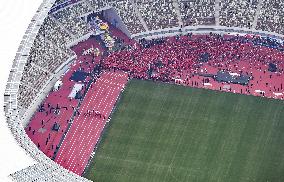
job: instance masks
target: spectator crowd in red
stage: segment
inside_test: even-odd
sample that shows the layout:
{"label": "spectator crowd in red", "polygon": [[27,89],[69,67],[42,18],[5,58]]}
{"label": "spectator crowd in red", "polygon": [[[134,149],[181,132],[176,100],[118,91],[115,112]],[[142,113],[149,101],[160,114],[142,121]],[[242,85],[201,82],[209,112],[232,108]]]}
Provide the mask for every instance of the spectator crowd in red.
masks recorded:
{"label": "spectator crowd in red", "polygon": [[[226,35],[222,36],[218,34],[200,35],[195,35],[189,34],[184,36],[179,36],[149,40],[144,39],[139,41],[139,46],[134,46],[129,50],[124,50],[113,53],[103,60],[103,65],[104,69],[122,70],[128,72],[131,78],[157,80],[167,82],[175,82],[180,84],[198,87],[204,87],[217,90],[224,90],[238,93],[262,96],[283,99],[283,94],[284,78],[283,74],[284,62],[284,56],[283,45],[272,41],[268,44],[266,40],[255,37],[248,38],[241,36],[234,36]],[[218,71],[225,71],[234,75],[248,75],[251,79],[246,85],[225,83],[216,81],[213,76],[208,78],[199,75],[217,75]],[[274,72],[269,71],[269,63],[278,67]],[[203,54],[209,55],[206,61],[200,60]],[[266,42],[268,45],[259,45],[261,42]]]}

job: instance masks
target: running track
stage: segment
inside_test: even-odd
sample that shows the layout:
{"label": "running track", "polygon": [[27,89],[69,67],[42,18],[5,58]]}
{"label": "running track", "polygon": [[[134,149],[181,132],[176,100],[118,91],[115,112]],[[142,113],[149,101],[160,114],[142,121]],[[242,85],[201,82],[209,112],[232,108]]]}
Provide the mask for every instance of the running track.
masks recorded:
{"label": "running track", "polygon": [[[99,140],[101,134],[119,95],[122,90],[125,86],[128,80],[128,74],[121,72],[106,72],[101,74],[100,78],[90,87],[82,104],[79,109],[80,115],[74,118],[74,121],[63,142],[56,156],[55,161],[56,162],[65,168],[81,176],[96,145]],[[102,117],[98,116],[83,116],[87,111],[91,111],[93,110],[97,111],[102,114]]]}

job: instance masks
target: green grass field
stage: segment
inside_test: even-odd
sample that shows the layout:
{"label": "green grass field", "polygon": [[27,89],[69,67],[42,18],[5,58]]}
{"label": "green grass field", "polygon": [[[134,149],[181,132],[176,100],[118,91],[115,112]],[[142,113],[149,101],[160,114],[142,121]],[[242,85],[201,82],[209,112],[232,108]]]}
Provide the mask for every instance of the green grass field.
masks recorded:
{"label": "green grass field", "polygon": [[86,172],[85,177],[96,182],[216,182],[228,182],[232,181],[247,182],[284,182],[284,101],[228,93],[224,93],[201,89],[196,89],[173,85],[145,81],[131,80],[123,94],[109,126],[106,131],[94,159]]}

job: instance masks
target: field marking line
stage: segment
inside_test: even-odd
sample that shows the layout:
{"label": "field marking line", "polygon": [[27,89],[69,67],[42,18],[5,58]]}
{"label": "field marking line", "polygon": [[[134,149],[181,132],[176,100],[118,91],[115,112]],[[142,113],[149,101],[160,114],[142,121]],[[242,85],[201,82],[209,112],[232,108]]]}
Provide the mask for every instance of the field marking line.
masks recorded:
{"label": "field marking line", "polygon": [[[181,144],[182,139],[187,128],[188,124],[191,121],[187,121],[185,127],[183,127],[183,130],[181,135],[176,135],[175,138],[179,137],[178,136],[180,137],[178,143],[178,144],[175,151],[170,163],[169,167],[168,165],[167,175],[165,175],[165,179],[167,177],[168,173],[175,179],[178,179],[171,173],[173,173],[172,170],[172,165],[178,150]],[[189,116],[191,116],[193,112],[194,109],[191,109]],[[192,97],[191,96],[189,101],[186,102],[192,101]],[[177,115],[178,115],[176,112],[175,117],[175,119]],[[185,99],[182,101],[184,102],[187,100]],[[195,108],[196,105],[195,104],[193,108]],[[182,105],[183,104],[180,104],[180,108]],[[180,111],[179,109],[178,111]]]}

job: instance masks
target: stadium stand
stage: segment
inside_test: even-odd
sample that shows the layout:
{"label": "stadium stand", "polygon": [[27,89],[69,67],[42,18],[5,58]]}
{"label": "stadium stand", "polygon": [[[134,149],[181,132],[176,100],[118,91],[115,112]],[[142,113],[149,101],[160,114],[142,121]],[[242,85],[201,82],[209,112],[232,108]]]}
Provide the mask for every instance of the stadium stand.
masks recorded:
{"label": "stadium stand", "polygon": [[267,1],[263,1],[262,4],[262,8],[260,9],[260,13],[259,15],[256,29],[261,30],[272,32],[277,32],[275,33],[283,34],[284,32],[284,22],[283,18],[284,12],[284,2],[280,0],[269,0]]}
{"label": "stadium stand", "polygon": [[23,108],[27,109],[29,105],[33,100],[36,96],[36,94],[39,92],[33,88],[30,88],[26,86],[21,84],[19,87],[18,98],[18,105],[22,108]]}
{"label": "stadium stand", "polygon": [[[53,5],[53,6],[57,6],[62,4],[66,2],[66,0],[56,0],[54,4]],[[68,1],[67,0],[67,2],[68,2]],[[69,0],[69,2],[70,2],[70,1]],[[71,2],[72,2],[72,1],[71,0]]]}
{"label": "stadium stand", "polygon": [[100,10],[98,9],[103,8],[107,6],[107,1],[103,0],[88,0],[89,4],[92,6],[93,10]]}
{"label": "stadium stand", "polygon": [[120,16],[127,27],[132,34],[140,33],[145,31],[145,29],[141,23],[141,22],[135,12],[135,8],[133,3],[130,1],[123,0],[119,0],[117,1],[113,1],[109,3],[112,6],[116,9],[119,15]]}
{"label": "stadium stand", "polygon": [[80,2],[76,4],[73,4],[61,10],[54,13],[53,15],[62,25],[64,27],[70,31],[74,36],[78,38],[87,34],[92,31],[91,30],[90,27],[88,27],[87,23],[82,20],[79,16],[87,12],[92,11],[92,9],[85,3],[83,4]]}
{"label": "stadium stand", "polygon": [[[57,179],[62,179],[63,176],[68,181],[89,181],[85,179],[66,170],[55,163],[48,158],[41,152],[37,148],[31,141],[24,130],[23,125],[24,125],[20,114],[27,109],[19,106],[19,102],[17,96],[19,92],[19,87],[25,87],[20,85],[21,76],[28,73],[23,73],[25,65],[28,59],[28,55],[33,43],[40,28],[43,22],[55,0],[45,1],[41,4],[32,21],[29,25],[17,52],[9,77],[7,86],[4,95],[4,107],[5,115],[7,119],[8,126],[16,140],[22,148],[24,148],[28,155],[30,155],[37,161],[42,165],[49,165],[58,168],[57,172],[53,173],[54,177],[52,181],[62,181]],[[19,172],[17,175],[12,175],[12,179],[19,182],[26,181],[30,181],[29,176],[24,173]],[[21,96],[20,100],[24,100],[28,98],[30,99],[26,101],[32,100],[33,95],[29,95],[24,88],[26,94]],[[33,174],[35,178],[46,175],[45,171],[39,170],[38,173]],[[30,172],[29,168],[24,171]],[[39,94],[38,93],[32,93],[35,95]],[[34,180],[37,181],[43,181],[41,180]]]}
{"label": "stadium stand", "polygon": [[68,32],[57,24],[52,18],[53,17],[48,16],[44,21],[44,23],[41,27],[39,31],[39,34],[43,37],[44,37],[48,40],[49,40],[59,48],[62,49],[63,52],[69,55],[73,55],[74,54],[70,49],[66,47],[66,44],[70,42],[72,39],[72,37],[69,32]]}
{"label": "stadium stand", "polygon": [[177,14],[176,12],[173,4],[173,0],[158,1],[152,0],[136,0],[137,7],[146,23],[149,29],[150,30],[154,30],[166,28],[169,28],[178,26],[178,21]]}
{"label": "stadium stand", "polygon": [[50,74],[46,71],[45,71],[41,68],[37,66],[31,64],[27,64],[29,65],[26,65],[21,82],[29,87],[33,88],[35,90],[40,90],[43,86],[44,81],[50,77]]}
{"label": "stadium stand", "polygon": [[63,173],[62,169],[58,166],[45,164],[46,163],[39,163],[34,165],[20,171],[14,173],[10,175],[15,181],[28,182],[43,182],[41,181],[51,182],[60,181],[65,182],[76,181],[87,182],[90,180],[84,179],[80,179],[73,176],[65,175],[61,173]]}
{"label": "stadium stand", "polygon": [[39,33],[34,42],[34,44],[30,52],[30,54],[28,60],[30,64],[34,64],[45,70],[49,72],[54,73],[56,69],[68,59],[72,54],[70,55],[66,54],[62,49],[59,49],[55,46],[43,36],[42,37]]}
{"label": "stadium stand", "polygon": [[231,27],[242,27],[251,28],[256,15],[257,5],[258,7],[259,0],[253,0],[249,1],[243,0],[228,0],[230,1],[221,0],[220,3],[220,9],[221,7],[220,16],[220,25]]}
{"label": "stadium stand", "polygon": [[181,13],[181,17],[183,21],[184,26],[204,25],[214,25],[215,23],[215,0],[203,1],[198,1],[180,0],[179,3]]}

